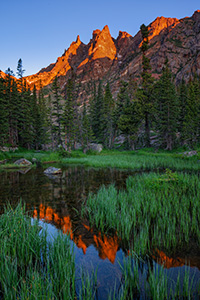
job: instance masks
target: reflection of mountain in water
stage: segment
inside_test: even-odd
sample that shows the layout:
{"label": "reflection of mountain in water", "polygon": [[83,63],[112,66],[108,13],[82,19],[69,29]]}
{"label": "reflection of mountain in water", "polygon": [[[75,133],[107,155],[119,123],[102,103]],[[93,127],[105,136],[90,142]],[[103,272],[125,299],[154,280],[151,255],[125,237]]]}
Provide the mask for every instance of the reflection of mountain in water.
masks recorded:
{"label": "reflection of mountain in water", "polygon": [[[64,234],[69,234],[71,239],[73,240],[77,247],[82,249],[84,254],[86,254],[87,248],[92,244],[98,251],[100,259],[109,259],[111,263],[115,262],[116,255],[121,246],[121,241],[115,233],[113,236],[107,236],[95,231],[87,225],[80,222],[78,226],[76,221],[74,225],[74,223],[70,217],[70,215],[64,216],[60,216],[55,210],[50,207],[46,207],[42,204],[40,204],[39,208],[34,210],[33,217],[54,224],[58,228],[62,230]],[[183,252],[178,254],[173,257],[167,256],[163,251],[156,249],[153,253],[152,258],[161,265],[168,269],[176,267],[180,267],[188,264],[191,267],[197,267],[200,271],[200,259],[198,249],[195,256],[194,250],[188,254]]]}
{"label": "reflection of mountain in water", "polygon": [[108,258],[112,264],[114,263],[117,252],[119,248],[119,240],[116,234],[112,236],[101,235],[101,233],[96,233],[88,226],[84,224],[79,224],[78,228],[73,230],[73,223],[69,215],[60,217],[56,211],[49,207],[45,207],[44,205],[40,204],[39,208],[34,210],[33,217],[42,220],[44,220],[53,224],[60,229],[65,233],[69,234],[71,239],[73,240],[77,247],[82,249],[84,254],[86,254],[86,250],[90,245],[94,245],[98,252],[100,258],[104,259]]}

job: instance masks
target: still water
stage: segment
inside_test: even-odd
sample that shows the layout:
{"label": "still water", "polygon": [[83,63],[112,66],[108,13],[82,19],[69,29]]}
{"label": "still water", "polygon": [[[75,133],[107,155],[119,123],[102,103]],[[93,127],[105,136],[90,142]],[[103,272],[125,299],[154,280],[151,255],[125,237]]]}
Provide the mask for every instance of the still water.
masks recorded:
{"label": "still water", "polygon": [[[31,169],[26,169],[15,171],[9,171],[0,173],[0,209],[3,213],[3,208],[6,203],[10,203],[14,206],[18,203],[20,199],[26,204],[26,209],[32,218],[39,219],[42,226],[44,226],[44,222],[50,237],[55,236],[59,230],[70,235],[72,245],[73,245],[75,256],[77,284],[78,284],[80,275],[80,269],[82,268],[91,274],[93,270],[97,270],[98,299],[107,299],[110,292],[114,290],[114,287],[119,288],[122,281],[122,274],[120,264],[123,264],[123,256],[127,254],[129,250],[115,233],[111,235],[103,235],[96,229],[90,228],[88,221],[80,217],[81,205],[90,192],[96,193],[102,185],[114,184],[119,189],[125,189],[127,176],[136,175],[130,171],[123,171],[115,169],[95,169],[78,166],[62,167],[62,174],[58,176],[45,176],[43,168]],[[166,255],[161,249],[155,249],[155,253],[152,256],[152,261],[155,261],[164,266],[170,277],[176,277],[179,271],[184,270],[186,262],[190,265],[191,273],[195,280],[200,279],[200,251],[195,244],[188,246],[186,250],[182,251],[171,256]]]}

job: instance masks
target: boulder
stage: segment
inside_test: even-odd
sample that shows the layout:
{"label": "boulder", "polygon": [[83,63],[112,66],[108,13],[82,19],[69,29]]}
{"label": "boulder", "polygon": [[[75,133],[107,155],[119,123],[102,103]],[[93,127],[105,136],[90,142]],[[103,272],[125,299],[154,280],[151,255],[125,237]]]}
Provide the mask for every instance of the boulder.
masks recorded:
{"label": "boulder", "polygon": [[19,147],[10,147],[2,146],[4,147],[0,147],[0,151],[7,152],[12,151],[13,152],[19,149],[17,148]]}
{"label": "boulder", "polygon": [[184,156],[191,157],[195,155],[197,155],[197,151],[193,150],[191,151],[187,151],[183,153]]}
{"label": "boulder", "polygon": [[103,150],[103,148],[102,144],[98,144],[92,143],[90,144],[89,145],[89,149],[95,151],[99,153]]}
{"label": "boulder", "polygon": [[63,173],[62,172],[62,170],[58,168],[52,167],[47,168],[44,172],[44,174],[49,175],[55,175]]}
{"label": "boulder", "polygon": [[32,165],[32,163],[26,159],[24,158],[22,158],[14,162],[14,164],[24,166],[28,166]]}

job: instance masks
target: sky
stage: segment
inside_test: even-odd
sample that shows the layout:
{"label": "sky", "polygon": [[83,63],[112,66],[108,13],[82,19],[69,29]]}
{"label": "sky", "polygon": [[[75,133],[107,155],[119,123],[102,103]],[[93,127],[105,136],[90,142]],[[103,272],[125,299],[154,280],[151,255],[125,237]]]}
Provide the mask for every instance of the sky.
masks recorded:
{"label": "sky", "polygon": [[87,44],[92,37],[93,30],[98,29],[102,30],[105,25],[109,26],[112,37],[117,38],[119,31],[125,31],[134,36],[138,31],[141,24],[147,25],[160,16],[181,18],[192,15],[200,6],[199,0],[168,0],[163,1],[131,0],[95,0],[4,0],[0,0],[0,21],[1,25],[0,36],[0,70],[5,71],[9,66],[16,75],[17,62],[21,57],[25,71],[24,76],[37,73],[41,68],[46,67],[57,60],[76,38],[79,34],[82,42]]}

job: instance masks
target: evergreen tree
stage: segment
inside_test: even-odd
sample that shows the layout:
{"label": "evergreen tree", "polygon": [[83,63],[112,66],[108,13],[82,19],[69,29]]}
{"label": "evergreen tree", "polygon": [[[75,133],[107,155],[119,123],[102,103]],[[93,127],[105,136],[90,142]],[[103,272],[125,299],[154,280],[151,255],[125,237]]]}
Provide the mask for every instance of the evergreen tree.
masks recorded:
{"label": "evergreen tree", "polygon": [[143,40],[141,49],[142,51],[142,66],[143,70],[141,74],[142,78],[142,89],[140,93],[139,92],[142,103],[144,114],[145,126],[146,146],[150,148],[150,121],[152,113],[153,107],[152,99],[151,95],[152,91],[152,87],[153,79],[150,72],[151,71],[151,67],[149,58],[147,58],[146,53],[149,47],[148,44],[149,43],[148,36],[149,34],[148,27],[143,24],[140,28],[141,30],[142,38]]}
{"label": "evergreen tree", "polygon": [[82,123],[81,130],[82,146],[84,150],[87,150],[90,142],[91,142],[92,138],[93,138],[93,134],[91,126],[89,121],[89,117],[87,111],[86,104],[86,100],[84,100],[83,110],[82,115],[82,120],[81,125]]}
{"label": "evergreen tree", "polygon": [[52,103],[53,107],[53,112],[52,116],[53,116],[54,127],[54,131],[56,138],[57,143],[60,145],[62,145],[62,139],[61,135],[62,129],[62,110],[61,99],[62,99],[57,77],[56,76],[52,84],[53,99]]}
{"label": "evergreen tree", "polygon": [[103,137],[103,143],[107,148],[111,148],[112,147],[113,137],[113,120],[112,116],[113,114],[114,102],[110,88],[109,83],[107,83],[105,90],[105,92],[103,102],[103,119],[101,124]]}
{"label": "evergreen tree", "polygon": [[97,142],[102,142],[103,138],[102,126],[103,118],[103,94],[102,83],[103,82],[99,81],[98,91],[96,99],[96,103],[95,101],[93,108],[94,106],[94,112],[93,119],[92,128],[95,138]]}
{"label": "evergreen tree", "polygon": [[157,129],[159,134],[160,140],[162,147],[164,147],[168,150],[172,150],[175,141],[177,129],[178,105],[177,97],[176,93],[175,86],[172,79],[172,74],[167,64],[163,69],[162,75],[159,80],[157,84]]}
{"label": "evergreen tree", "polygon": [[184,133],[185,126],[184,124],[186,120],[186,106],[188,99],[187,101],[188,95],[188,91],[187,86],[185,83],[184,79],[182,79],[182,80],[179,87],[178,88],[179,93],[178,94],[178,103],[179,109],[178,120],[178,130],[180,137],[180,142],[182,146],[184,142],[185,132]]}
{"label": "evergreen tree", "polygon": [[19,134],[18,126],[18,122],[20,111],[19,93],[17,87],[16,81],[11,77],[15,75],[14,74],[13,72],[9,67],[6,71],[7,76],[5,79],[5,96],[7,103],[8,122],[9,126],[9,139],[8,137],[9,142],[12,146],[16,146],[18,144]]}
{"label": "evergreen tree", "polygon": [[63,116],[62,123],[64,127],[65,135],[65,144],[67,151],[69,151],[70,152],[74,144],[76,135],[76,129],[75,114],[75,110],[74,91],[74,83],[72,78],[68,80],[66,89],[65,100],[64,112]]}
{"label": "evergreen tree", "polygon": [[119,128],[124,135],[126,136],[129,148],[134,150],[135,148],[135,143],[137,139],[139,127],[141,123],[143,115],[142,108],[139,102],[137,101],[133,101],[129,103],[124,107],[122,115],[120,117],[118,124]]}
{"label": "evergreen tree", "polygon": [[129,105],[130,101],[130,99],[128,93],[128,83],[122,80],[121,85],[119,92],[117,96],[117,100],[113,113],[113,118],[114,132],[114,136],[115,136],[118,129],[118,125],[119,121],[120,118],[123,113],[124,109],[124,107]]}
{"label": "evergreen tree", "polygon": [[195,76],[194,80],[191,80],[188,85],[188,95],[186,103],[186,110],[183,129],[184,131],[184,138],[186,142],[192,146],[193,146],[199,141],[200,125],[200,89],[198,80]]}
{"label": "evergreen tree", "polygon": [[55,131],[56,133],[55,126],[53,120],[53,108],[51,96],[49,94],[47,104],[47,122],[49,130],[50,138],[52,146],[52,149],[55,150],[56,142],[56,138]]}
{"label": "evergreen tree", "polygon": [[0,145],[4,145],[7,141],[8,143],[9,124],[8,121],[8,102],[5,96],[5,91],[4,93],[5,87],[5,82],[1,77],[0,79]]}

